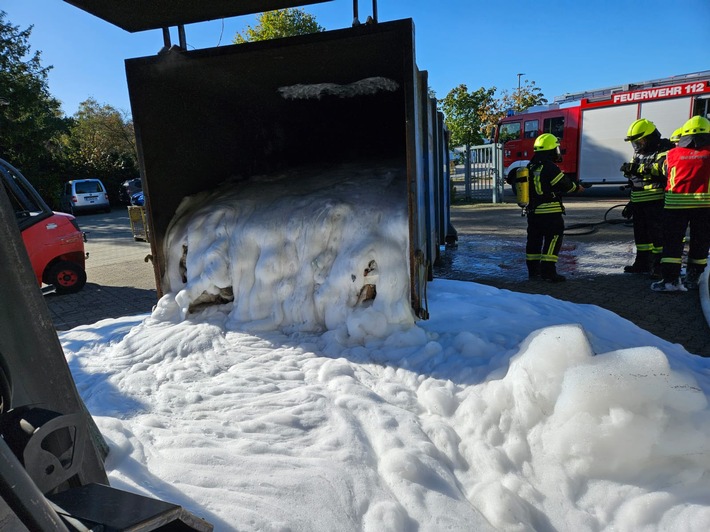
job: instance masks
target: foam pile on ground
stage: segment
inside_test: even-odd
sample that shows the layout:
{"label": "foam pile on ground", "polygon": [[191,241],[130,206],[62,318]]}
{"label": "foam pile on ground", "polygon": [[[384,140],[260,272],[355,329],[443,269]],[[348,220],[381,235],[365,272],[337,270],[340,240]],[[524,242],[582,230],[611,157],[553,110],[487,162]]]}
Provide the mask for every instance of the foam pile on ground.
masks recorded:
{"label": "foam pile on ground", "polygon": [[80,392],[112,448],[107,465],[112,485],[178,503],[215,524],[217,530],[511,530],[710,530],[710,428],[708,362],[655,337],[602,308],[567,303],[544,296],[517,294],[471,283],[435,280],[428,289],[432,320],[356,343],[333,331],[320,334],[234,331],[229,304],[210,307],[174,322],[150,318],[112,320],[62,333],[62,341]]}

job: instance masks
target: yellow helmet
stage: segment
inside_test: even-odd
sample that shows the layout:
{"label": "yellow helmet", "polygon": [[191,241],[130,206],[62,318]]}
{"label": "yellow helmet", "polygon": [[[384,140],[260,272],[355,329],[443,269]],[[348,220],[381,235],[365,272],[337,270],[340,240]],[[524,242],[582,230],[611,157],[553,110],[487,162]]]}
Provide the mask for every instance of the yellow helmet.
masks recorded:
{"label": "yellow helmet", "polygon": [[694,116],[685,123],[682,128],[682,135],[689,135],[706,133],[710,133],[710,122],[707,118],[700,116]]}
{"label": "yellow helmet", "polygon": [[553,135],[549,133],[544,133],[536,138],[534,142],[533,148],[535,152],[553,150],[559,147],[559,142],[558,138]]}
{"label": "yellow helmet", "polygon": [[671,135],[669,140],[674,143],[677,143],[680,139],[683,133],[683,129],[682,127],[677,129]]}
{"label": "yellow helmet", "polygon": [[656,131],[656,127],[654,123],[646,119],[641,118],[635,121],[630,125],[624,140],[627,141],[636,141],[649,135]]}

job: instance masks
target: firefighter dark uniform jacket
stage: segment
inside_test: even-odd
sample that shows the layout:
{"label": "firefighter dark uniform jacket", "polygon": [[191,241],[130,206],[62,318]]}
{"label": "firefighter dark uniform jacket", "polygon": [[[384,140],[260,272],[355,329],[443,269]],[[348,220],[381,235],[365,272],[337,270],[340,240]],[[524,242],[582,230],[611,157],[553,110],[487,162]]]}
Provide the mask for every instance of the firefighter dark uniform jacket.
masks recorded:
{"label": "firefighter dark uniform jacket", "polygon": [[631,199],[632,203],[663,200],[666,183],[665,161],[668,151],[675,146],[667,139],[660,139],[656,148],[648,153],[635,153],[631,163],[631,170],[624,175],[628,178],[631,189]]}
{"label": "firefighter dark uniform jacket", "polygon": [[690,142],[700,147],[676,147],[668,152],[666,163],[668,174],[668,180],[666,188],[665,209],[704,208],[710,208],[710,135],[696,135]]}
{"label": "firefighter dark uniform jacket", "polygon": [[529,203],[527,209],[528,213],[541,214],[564,213],[564,209],[561,194],[575,192],[578,188],[577,184],[565,175],[555,163],[546,156],[535,154],[528,165],[529,173]]}

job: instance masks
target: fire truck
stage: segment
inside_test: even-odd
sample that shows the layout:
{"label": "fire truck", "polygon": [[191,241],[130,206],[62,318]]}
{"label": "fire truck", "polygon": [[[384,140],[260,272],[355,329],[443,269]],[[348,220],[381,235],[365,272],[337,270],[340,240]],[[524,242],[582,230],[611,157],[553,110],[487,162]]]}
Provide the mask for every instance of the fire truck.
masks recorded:
{"label": "fire truck", "polygon": [[619,169],[623,163],[631,160],[633,153],[632,144],[623,140],[630,124],[639,118],[647,118],[655,124],[663,137],[667,138],[689,118],[696,115],[709,116],[710,98],[710,70],[644,82],[558,96],[551,105],[533,107],[526,111],[507,116],[498,123],[495,141],[502,145],[505,182],[512,183],[518,169],[527,165],[533,154],[533,144],[536,137],[543,133],[551,133],[559,138],[563,161],[559,166],[563,172],[586,187],[593,185],[624,185],[628,182]]}

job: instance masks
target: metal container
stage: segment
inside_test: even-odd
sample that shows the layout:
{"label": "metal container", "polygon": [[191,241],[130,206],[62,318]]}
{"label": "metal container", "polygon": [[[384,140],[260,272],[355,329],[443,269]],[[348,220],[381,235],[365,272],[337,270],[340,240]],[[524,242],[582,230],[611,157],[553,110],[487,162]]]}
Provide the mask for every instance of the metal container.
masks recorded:
{"label": "metal container", "polygon": [[[401,184],[402,202],[406,202],[409,215],[411,290],[412,307],[419,318],[427,318],[425,287],[448,227],[448,166],[445,129],[433,99],[428,96],[426,72],[419,72],[414,59],[414,28],[411,19],[360,26],[302,36],[191,51],[174,48],[155,56],[126,60],[127,77],[147,205],[148,220],[158,293],[162,294],[161,280],[165,271],[164,240],[168,226],[183,198],[215,187],[233,176],[252,176],[305,165],[384,159],[401,161],[406,178]],[[350,88],[373,78],[393,83],[363,96],[347,98],[325,92],[317,98],[293,99],[284,96],[284,87],[325,85]]]}

